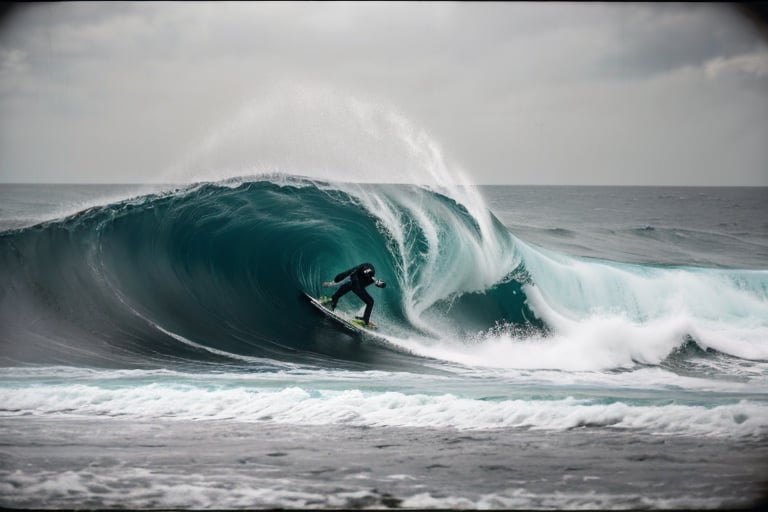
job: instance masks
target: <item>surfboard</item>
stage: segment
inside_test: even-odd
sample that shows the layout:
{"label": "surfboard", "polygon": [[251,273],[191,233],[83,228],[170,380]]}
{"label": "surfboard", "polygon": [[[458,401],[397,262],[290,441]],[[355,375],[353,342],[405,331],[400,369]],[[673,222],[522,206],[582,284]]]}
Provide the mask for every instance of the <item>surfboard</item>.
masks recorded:
{"label": "surfboard", "polygon": [[381,338],[375,333],[376,325],[371,323],[371,327],[366,327],[362,320],[355,319],[354,317],[350,318],[347,314],[341,311],[332,311],[328,308],[318,299],[305,292],[303,292],[312,305],[333,321],[351,331],[361,335],[376,338]]}

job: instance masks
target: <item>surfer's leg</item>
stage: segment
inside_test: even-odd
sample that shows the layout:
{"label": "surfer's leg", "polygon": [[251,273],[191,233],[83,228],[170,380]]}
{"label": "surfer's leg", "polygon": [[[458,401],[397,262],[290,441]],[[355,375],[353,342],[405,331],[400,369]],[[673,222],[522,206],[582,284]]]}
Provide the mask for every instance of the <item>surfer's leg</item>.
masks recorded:
{"label": "surfer's leg", "polygon": [[362,320],[368,325],[370,317],[374,304],[374,300],[367,292],[363,287],[356,287],[352,289],[358,297],[366,304],[366,308]]}
{"label": "surfer's leg", "polygon": [[340,287],[333,295],[331,298],[330,309],[334,310],[337,304],[337,302],[341,297],[347,293],[352,290],[352,282],[347,282]]}

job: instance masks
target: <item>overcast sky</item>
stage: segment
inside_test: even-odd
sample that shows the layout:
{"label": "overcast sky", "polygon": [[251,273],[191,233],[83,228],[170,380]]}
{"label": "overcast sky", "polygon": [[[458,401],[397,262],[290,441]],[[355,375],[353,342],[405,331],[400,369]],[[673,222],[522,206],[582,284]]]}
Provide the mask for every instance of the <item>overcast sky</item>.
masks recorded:
{"label": "overcast sky", "polygon": [[460,170],[477,183],[619,185],[768,185],[768,43],[760,28],[729,4],[457,3],[105,3],[88,2],[23,5],[12,10],[0,23],[0,182],[149,182],[271,171],[382,181],[403,181],[436,164]]}

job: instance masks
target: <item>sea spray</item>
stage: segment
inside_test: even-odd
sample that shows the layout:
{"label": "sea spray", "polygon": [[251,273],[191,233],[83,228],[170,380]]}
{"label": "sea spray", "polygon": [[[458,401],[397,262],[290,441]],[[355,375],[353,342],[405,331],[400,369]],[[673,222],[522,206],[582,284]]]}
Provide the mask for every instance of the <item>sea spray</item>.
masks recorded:
{"label": "sea spray", "polygon": [[[483,292],[517,269],[520,262],[508,235],[487,208],[481,195],[456,162],[450,162],[436,140],[392,105],[381,100],[329,87],[315,87],[285,82],[265,96],[249,100],[226,121],[213,128],[208,137],[169,172],[173,180],[220,180],[244,173],[257,174],[279,170],[289,174],[300,170],[303,176],[330,183],[330,188],[344,191],[376,219],[378,228],[385,237],[397,271],[392,277],[398,280],[402,309],[411,324],[424,332],[443,337],[456,330],[440,330],[441,323],[426,313],[438,302],[469,292]],[[423,201],[423,188],[455,201],[445,212],[435,201]],[[371,182],[380,183],[414,184],[421,188],[371,189],[359,184]],[[361,261],[371,259],[365,253],[366,249],[338,240],[345,250],[361,253]],[[477,272],[468,275],[462,267],[470,261]],[[457,208],[467,212],[464,218],[456,215]]]}

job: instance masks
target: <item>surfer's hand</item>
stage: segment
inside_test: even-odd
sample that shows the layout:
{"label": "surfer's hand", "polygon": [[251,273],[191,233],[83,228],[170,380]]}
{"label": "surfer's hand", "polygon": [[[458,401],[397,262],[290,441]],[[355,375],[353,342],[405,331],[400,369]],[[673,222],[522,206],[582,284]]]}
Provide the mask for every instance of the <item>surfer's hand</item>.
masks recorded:
{"label": "surfer's hand", "polygon": [[321,283],[326,287],[330,287],[334,285],[334,283],[329,281],[328,281]]}

